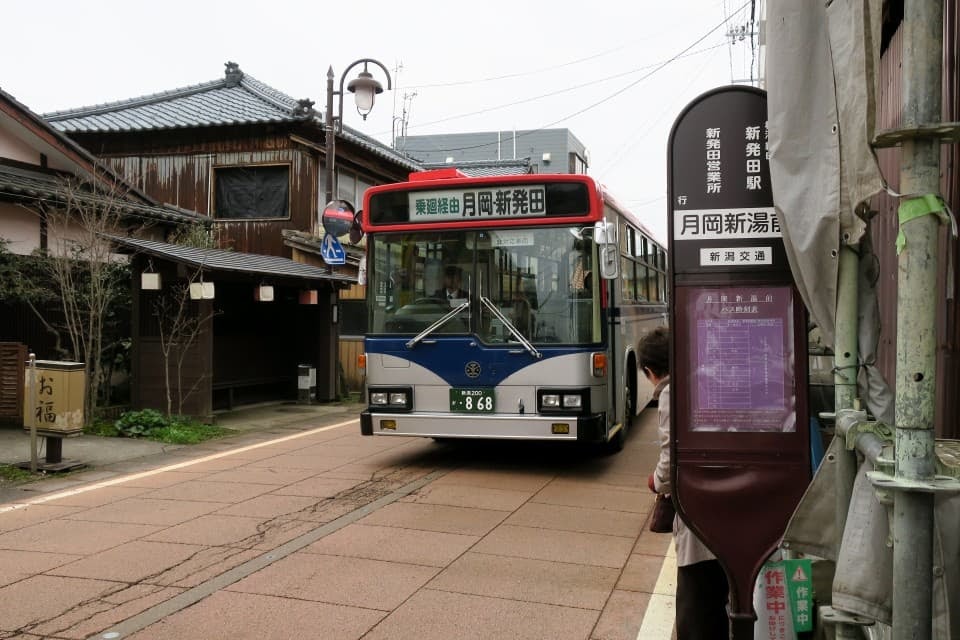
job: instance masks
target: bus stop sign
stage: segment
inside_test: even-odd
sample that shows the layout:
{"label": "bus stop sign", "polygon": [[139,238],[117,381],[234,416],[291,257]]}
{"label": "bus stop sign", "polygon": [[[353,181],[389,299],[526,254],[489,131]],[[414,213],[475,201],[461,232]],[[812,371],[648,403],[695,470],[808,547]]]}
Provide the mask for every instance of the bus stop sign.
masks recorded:
{"label": "bus stop sign", "polygon": [[675,502],[681,518],[714,553],[724,568],[730,585],[730,614],[734,630],[755,620],[752,603],[753,585],[762,567],[776,547],[810,479],[809,431],[806,386],[806,325],[804,307],[793,284],[771,192],[767,144],[766,92],[751,87],[731,86],[708,91],[689,104],[675,121],[668,143],[669,210],[668,215],[671,298],[671,471]]}

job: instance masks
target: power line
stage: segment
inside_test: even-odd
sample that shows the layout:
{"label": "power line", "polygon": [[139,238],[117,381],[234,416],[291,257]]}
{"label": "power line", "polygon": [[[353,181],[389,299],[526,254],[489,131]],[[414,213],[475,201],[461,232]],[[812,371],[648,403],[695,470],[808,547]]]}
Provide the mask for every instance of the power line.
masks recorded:
{"label": "power line", "polygon": [[[548,93],[471,112],[456,115],[416,125],[422,127],[490,112],[551,97],[625,76],[658,66],[657,63],[602,78]],[[722,45],[716,45],[687,54],[682,57],[689,57],[713,50]],[[455,150],[468,149],[477,147],[466,147],[448,150]]]}
{"label": "power line", "polygon": [[556,65],[542,68],[534,70],[474,80],[465,80],[442,83],[438,83],[414,85],[408,88],[415,89],[449,87],[483,83],[527,76],[563,68],[608,55],[609,54],[626,48],[629,45],[621,45],[621,46],[606,50],[592,55]]}
{"label": "power line", "polygon": [[407,87],[411,89],[438,88],[458,86],[483,83],[508,79],[512,79],[546,72],[564,68],[612,54],[632,46],[633,42],[615,47],[584,57],[558,64],[533,70],[479,79],[432,83],[415,85]]}
{"label": "power line", "polygon": [[[727,23],[730,18],[726,17],[724,19],[675,55],[663,62],[657,65],[649,72],[620,89],[600,100],[564,117],[542,126],[517,135],[517,139],[552,127],[560,123],[582,114],[596,107],[609,101],[627,91],[677,60],[683,57],[691,50]],[[431,149],[432,152],[441,152],[460,151],[493,146],[497,142],[490,142],[471,146],[442,149]],[[746,0],[746,2],[735,11],[739,12],[756,0]],[[445,121],[464,116],[456,116],[442,120]],[[482,113],[490,110],[482,110],[475,113]],[[521,102],[517,102],[506,106],[512,106]],[[407,151],[411,153],[417,153],[414,151]]]}

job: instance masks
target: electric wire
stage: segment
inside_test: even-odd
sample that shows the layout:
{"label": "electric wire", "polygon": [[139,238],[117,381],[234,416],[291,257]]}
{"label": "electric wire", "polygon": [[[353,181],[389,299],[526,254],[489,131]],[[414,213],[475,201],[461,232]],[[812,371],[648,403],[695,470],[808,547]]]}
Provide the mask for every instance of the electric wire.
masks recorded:
{"label": "electric wire", "polygon": [[[536,128],[525,131],[516,135],[517,139],[552,127],[591,110],[596,107],[607,102],[629,90],[687,54],[692,49],[709,37],[726,24],[730,18],[726,16],[724,19],[672,57],[654,66],[652,70],[613,93],[585,107],[554,121]],[[436,153],[440,152],[461,151],[487,147],[495,145],[496,141],[461,147],[453,147],[441,149],[430,149]],[[756,0],[747,0],[735,12],[739,12]],[[416,153],[416,151],[408,151],[408,153]]]}
{"label": "electric wire", "polygon": [[[427,122],[415,126],[422,127],[490,112],[536,101],[605,82],[655,67],[662,63],[656,63],[590,81],[548,93],[535,96],[474,111]],[[720,44],[686,54],[681,57],[690,57],[711,51],[724,45]],[[476,147],[465,147],[465,149]]]}

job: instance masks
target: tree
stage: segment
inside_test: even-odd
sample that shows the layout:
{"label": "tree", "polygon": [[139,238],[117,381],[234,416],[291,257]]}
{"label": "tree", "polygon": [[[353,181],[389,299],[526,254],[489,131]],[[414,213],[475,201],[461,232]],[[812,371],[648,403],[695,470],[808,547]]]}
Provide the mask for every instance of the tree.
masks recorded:
{"label": "tree", "polygon": [[[189,293],[190,284],[199,279],[200,272],[198,269],[187,283],[178,283],[166,288],[156,299],[153,304],[153,312],[158,322],[160,347],[163,358],[166,410],[167,417],[174,415],[174,398],[176,402],[176,415],[182,415],[184,402],[195,392],[206,375],[198,377],[188,389],[184,389],[183,376],[184,365],[197,339],[208,326],[215,313],[214,311],[201,315],[197,304],[191,301]],[[170,375],[175,375],[175,387]]]}
{"label": "tree", "polygon": [[129,287],[129,272],[126,260],[114,253],[109,237],[123,233],[129,226],[144,228],[145,223],[130,216],[124,190],[117,186],[95,188],[94,184],[73,177],[62,181],[56,206],[41,206],[47,227],[48,247],[40,263],[57,287],[62,314],[63,330],[70,344],[72,359],[86,363],[86,422],[101,398],[100,389],[104,382],[102,357],[104,349],[104,326],[111,304],[118,300]]}

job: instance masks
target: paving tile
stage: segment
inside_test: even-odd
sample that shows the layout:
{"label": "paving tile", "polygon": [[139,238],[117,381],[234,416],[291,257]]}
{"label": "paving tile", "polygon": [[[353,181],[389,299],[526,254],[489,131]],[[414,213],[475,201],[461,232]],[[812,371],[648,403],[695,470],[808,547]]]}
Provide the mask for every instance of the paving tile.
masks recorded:
{"label": "paving tile", "polygon": [[6,585],[74,561],[82,557],[77,555],[24,551],[0,550],[0,586]]}
{"label": "paving tile", "polygon": [[159,528],[151,525],[73,521],[61,519],[37,524],[0,535],[0,549],[20,550],[85,555],[98,552],[156,532]]}
{"label": "paving tile", "polygon": [[354,511],[362,505],[350,501],[329,499],[320,499],[314,507],[296,513],[294,517],[299,520],[307,521],[315,523],[327,523]]}
{"label": "paving tile", "polygon": [[145,585],[131,585],[103,597],[81,603],[65,611],[60,615],[44,624],[37,625],[34,629],[48,637],[67,638],[73,640],[82,640],[92,637],[97,633],[182,593],[183,589]]}
{"label": "paving tile", "polygon": [[245,549],[233,547],[207,547],[175,566],[160,574],[150,578],[149,583],[157,585],[191,588],[201,584],[234,568],[256,557],[262,555],[263,551],[255,549]]}
{"label": "paving tile", "polygon": [[672,534],[668,533],[655,533],[646,528],[646,520],[644,526],[632,552],[638,554],[655,555],[663,557],[673,542]]}
{"label": "paving tile", "polygon": [[629,558],[617,586],[621,590],[652,593],[664,562],[664,556],[632,554]]}
{"label": "paving tile", "polygon": [[329,535],[306,547],[306,551],[323,554],[347,556],[441,567],[446,566],[477,541],[479,537],[437,532],[421,531],[369,525],[352,524]]}
{"label": "paving tile", "polygon": [[190,520],[220,508],[220,503],[179,500],[164,500],[136,497],[67,515],[66,519],[73,520],[160,525],[173,525]]}
{"label": "paving tile", "polygon": [[453,470],[435,481],[434,484],[439,485],[451,484],[494,489],[500,489],[533,493],[547,485],[553,477],[553,474],[529,472],[517,469],[503,470],[473,469],[467,468]]}
{"label": "paving tile", "polygon": [[429,583],[428,588],[454,592],[573,607],[601,610],[619,575],[619,569],[510,557],[498,556],[468,552],[459,558]]}
{"label": "paving tile", "polygon": [[258,495],[269,492],[273,488],[269,485],[235,482],[231,483],[221,482],[209,482],[205,480],[194,480],[151,491],[141,497],[170,500],[187,500],[229,503],[238,503]]}
{"label": "paving tile", "polygon": [[243,467],[226,470],[206,476],[204,480],[212,482],[234,482],[282,486],[291,484],[314,475],[315,471],[304,469],[285,469],[277,467],[257,467],[243,466]]}
{"label": "paving tile", "polygon": [[247,464],[250,462],[232,455],[209,460],[202,460],[168,473],[208,473],[212,471],[217,471],[237,468]]}
{"label": "paving tile", "polygon": [[122,486],[108,486],[61,497],[56,499],[56,504],[64,506],[95,507],[143,494],[148,491],[145,487]]}
{"label": "paving tile", "polygon": [[0,513],[0,533],[23,528],[35,524],[55,519],[81,510],[81,507],[71,507],[49,503],[43,504],[30,505]]}
{"label": "paving tile", "polygon": [[[648,491],[648,473],[629,473],[618,471],[612,471],[606,470],[599,473],[587,474],[565,473],[560,475],[558,479],[577,481],[587,481],[593,483],[631,489],[642,489]],[[655,465],[656,460],[654,459],[653,465]],[[651,472],[654,467],[650,466]]]}
{"label": "paving tile", "polygon": [[469,487],[460,485],[439,485],[432,482],[407,498],[408,501],[423,503],[437,504],[504,511],[514,511],[531,498],[532,492],[500,489]]}
{"label": "paving tile", "polygon": [[364,640],[395,640],[403,638],[415,638],[419,640],[570,640],[587,639],[599,615],[598,611],[438,591],[426,589],[417,593],[364,636]]}
{"label": "paving tile", "polygon": [[178,543],[211,546],[240,546],[251,548],[261,543],[270,533],[270,529],[282,525],[267,519],[213,514],[202,516],[190,521],[165,529],[147,537],[148,541]]}
{"label": "paving tile", "polygon": [[655,496],[647,489],[631,489],[600,485],[593,483],[564,480],[556,480],[536,494],[531,501],[541,503],[586,507],[638,513],[646,513],[650,511]]}
{"label": "paving tile", "polygon": [[399,606],[438,572],[434,567],[310,553],[298,553],[284,558],[231,586],[228,590],[286,597],[390,611]]}
{"label": "paving tile", "polygon": [[48,571],[48,575],[57,575],[81,578],[87,578],[125,582],[137,582],[147,580],[181,564],[201,551],[204,548],[196,545],[176,544],[136,540],[83,558],[71,563]]}
{"label": "paving tile", "polygon": [[637,513],[529,502],[521,507],[504,522],[513,525],[604,534],[609,535],[633,537],[637,536],[645,523],[645,516]]}
{"label": "paving tile", "polygon": [[292,495],[321,498],[332,497],[344,491],[351,489],[362,482],[357,480],[344,478],[329,477],[318,475],[307,479],[275,489],[272,493],[279,495]]}
{"label": "paving tile", "polygon": [[277,597],[221,591],[127,638],[139,640],[164,640],[199,637],[205,640],[236,640],[240,638],[250,638],[282,640],[307,637],[324,639],[351,640],[360,638],[383,617],[383,612],[366,609]]}
{"label": "paving tile", "polygon": [[610,597],[590,640],[638,640],[638,634],[650,597],[648,593],[614,590]]}
{"label": "paving tile", "polygon": [[270,551],[275,549],[281,545],[301,536],[314,531],[319,525],[315,522],[283,517],[272,520],[271,526],[263,532],[260,539],[255,542],[252,548],[259,550]]}
{"label": "paving tile", "polygon": [[624,567],[633,544],[633,538],[620,537],[598,534],[514,526],[505,524],[500,526],[481,540],[472,550],[476,552],[525,558],[618,568]]}
{"label": "paving tile", "polygon": [[273,455],[255,459],[248,461],[248,467],[270,467],[286,469],[304,469],[318,473],[339,467],[352,461],[353,459],[333,456],[329,454],[305,455],[298,453],[282,453],[278,455],[275,451]]}
{"label": "paving tile", "polygon": [[395,502],[379,509],[370,515],[360,520],[360,524],[377,525],[478,536],[484,536],[502,521],[506,514],[501,511],[409,502]]}
{"label": "paving tile", "polygon": [[216,514],[223,515],[233,515],[267,519],[303,512],[310,514],[314,512],[316,506],[323,500],[315,497],[306,497],[294,495],[285,495],[268,494],[255,497],[243,502],[219,509]]}
{"label": "paving tile", "polygon": [[29,633],[37,633],[34,627],[58,616],[63,612],[85,601],[101,597],[110,592],[122,589],[125,585],[112,582],[38,575],[0,589],[0,630],[7,631],[22,630]]}
{"label": "paving tile", "polygon": [[145,476],[124,481],[123,486],[149,488],[153,489],[166,487],[191,480],[197,480],[200,476],[200,472],[189,467],[187,468],[150,474]]}

